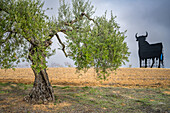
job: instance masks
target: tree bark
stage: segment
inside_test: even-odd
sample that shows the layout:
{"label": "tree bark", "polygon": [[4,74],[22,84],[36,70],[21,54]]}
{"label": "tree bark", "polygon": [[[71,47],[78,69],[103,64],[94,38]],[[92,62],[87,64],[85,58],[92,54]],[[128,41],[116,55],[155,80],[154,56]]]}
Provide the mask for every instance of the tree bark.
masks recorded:
{"label": "tree bark", "polygon": [[35,79],[33,87],[29,95],[25,97],[24,96],[24,100],[32,104],[45,104],[49,102],[53,102],[55,99],[52,87],[50,83],[48,78],[48,74],[46,73],[46,69],[42,70],[38,73],[35,72],[35,70],[33,70],[35,75]]}
{"label": "tree bark", "polygon": [[[35,78],[32,90],[31,91],[28,96],[24,97],[24,100],[32,104],[47,104],[49,102],[54,102],[55,99],[52,87],[49,81],[48,75],[46,71],[46,69],[42,69],[38,72],[35,68],[32,68],[33,72],[34,72]],[[32,55],[33,56],[35,52],[39,52],[35,49],[34,50],[32,46],[29,51],[30,51],[31,55],[29,55],[29,59],[32,61],[32,65],[36,65],[35,60],[32,59]],[[42,60],[45,60],[45,55],[43,59],[42,57]],[[41,65],[44,65],[42,61]]]}

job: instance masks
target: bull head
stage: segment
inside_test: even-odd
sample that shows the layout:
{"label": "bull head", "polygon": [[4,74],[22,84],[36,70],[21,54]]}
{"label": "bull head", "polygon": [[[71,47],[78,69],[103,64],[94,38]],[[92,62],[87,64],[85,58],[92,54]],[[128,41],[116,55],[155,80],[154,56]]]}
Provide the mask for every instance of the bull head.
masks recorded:
{"label": "bull head", "polygon": [[148,32],[146,32],[146,35],[137,36],[138,33],[137,32],[135,36],[137,40],[136,41],[140,40],[138,39],[140,38],[144,38],[145,40],[148,35]]}

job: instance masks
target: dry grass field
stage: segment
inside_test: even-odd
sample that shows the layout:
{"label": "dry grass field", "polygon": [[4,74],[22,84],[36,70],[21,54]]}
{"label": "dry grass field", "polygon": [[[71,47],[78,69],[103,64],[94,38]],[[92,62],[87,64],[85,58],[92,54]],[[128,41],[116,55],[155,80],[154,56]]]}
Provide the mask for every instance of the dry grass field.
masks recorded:
{"label": "dry grass field", "polygon": [[[132,86],[157,86],[166,87],[170,86],[170,69],[165,69],[159,68],[161,69],[155,68],[119,68],[116,72],[111,72],[111,76],[106,81],[102,81],[97,78],[97,75],[93,69],[89,69],[85,74],[83,71],[79,73],[76,73],[76,69],[74,68],[48,68],[47,73],[48,71],[50,82],[54,85],[65,85],[84,86]],[[16,68],[15,72],[11,69],[5,70],[0,69],[0,82],[7,82],[22,83],[29,84],[33,83],[34,79],[33,71],[29,68]]]}

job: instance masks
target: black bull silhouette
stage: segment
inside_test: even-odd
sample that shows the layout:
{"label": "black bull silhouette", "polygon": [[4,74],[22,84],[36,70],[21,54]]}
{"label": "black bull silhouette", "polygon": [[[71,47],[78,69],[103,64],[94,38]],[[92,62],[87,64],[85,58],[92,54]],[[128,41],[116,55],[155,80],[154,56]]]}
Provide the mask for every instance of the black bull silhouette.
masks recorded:
{"label": "black bull silhouette", "polygon": [[158,69],[159,68],[160,68],[161,63],[163,67],[164,63],[163,65],[163,52],[162,54],[163,47],[162,43],[150,44],[146,41],[146,36],[147,38],[148,34],[146,31],[146,35],[137,36],[137,32],[135,36],[137,40],[135,41],[138,41],[139,49],[139,53],[140,67],[142,67],[142,60],[145,60],[145,69],[147,66],[147,59],[152,59],[152,63],[151,68],[152,68],[155,62],[155,57],[157,61],[159,59]]}

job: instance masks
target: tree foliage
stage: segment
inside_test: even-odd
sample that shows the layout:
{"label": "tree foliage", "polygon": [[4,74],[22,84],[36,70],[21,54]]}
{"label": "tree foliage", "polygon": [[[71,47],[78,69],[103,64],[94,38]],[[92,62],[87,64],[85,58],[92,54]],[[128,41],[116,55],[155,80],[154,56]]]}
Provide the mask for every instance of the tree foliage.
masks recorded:
{"label": "tree foliage", "polygon": [[[45,15],[45,10],[42,10],[44,3],[43,3],[39,0],[1,0],[0,3],[0,33],[0,63],[1,67],[6,68],[10,68],[15,66],[13,62],[19,63],[22,57],[23,58],[27,59],[27,61],[29,61],[29,57],[27,56],[32,56],[32,59],[34,63],[31,68],[36,68],[34,69],[38,70],[41,68],[45,68],[47,66],[45,65],[40,65],[46,63],[46,59],[42,60],[43,57],[50,55],[49,50],[50,49],[47,42],[52,38],[50,36],[49,38],[50,30],[51,30],[49,26],[50,26],[48,16]],[[35,51],[34,55],[31,55],[29,50],[31,46],[32,46]],[[45,63],[40,63],[43,62]]]}
{"label": "tree foliage", "polygon": [[[45,14],[45,10],[42,10],[44,3],[39,0],[0,0],[0,66],[4,68],[9,68],[14,67],[13,63],[15,62],[19,63],[21,59],[19,58],[24,58],[32,62],[32,68],[38,72],[42,69],[46,69],[46,63],[47,63],[45,58],[53,54],[53,51],[51,54],[50,51],[51,40],[55,34],[59,42],[62,46],[61,50],[62,49],[65,55],[73,59],[78,70],[87,69],[94,67],[99,74],[100,71],[99,77],[106,79],[109,70],[116,70],[124,61],[128,61],[128,56],[129,54],[127,45],[124,41],[126,32],[120,32],[120,26],[116,23],[115,18],[111,12],[111,19],[106,18],[106,12],[103,16],[99,17],[98,16],[94,17],[93,15],[95,12],[94,6],[89,1],[79,0],[72,0],[71,5],[66,3],[65,0],[60,0],[60,5],[58,9],[58,18],[49,19]],[[66,34],[66,43],[62,43],[62,42],[57,32],[62,32]]]}
{"label": "tree foliage", "polygon": [[106,11],[103,16],[99,17],[94,17],[93,15],[95,12],[94,7],[89,1],[85,2],[82,0],[72,0],[72,6],[70,6],[63,1],[60,1],[60,6],[59,10],[58,23],[59,28],[65,31],[67,42],[67,50],[68,48],[70,58],[74,60],[78,70],[85,69],[90,69],[88,68],[93,67],[95,68],[97,73],[100,72],[99,77],[105,79],[109,75],[108,71],[111,70],[115,70],[128,60],[128,56],[130,53],[128,52],[128,48],[126,42],[124,42],[125,36],[126,31],[122,32],[120,32],[120,26],[116,23],[115,18],[111,11],[111,18],[109,19],[106,18]]}

